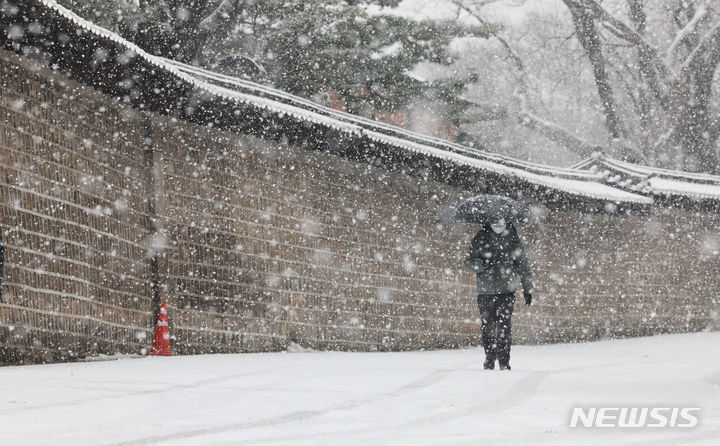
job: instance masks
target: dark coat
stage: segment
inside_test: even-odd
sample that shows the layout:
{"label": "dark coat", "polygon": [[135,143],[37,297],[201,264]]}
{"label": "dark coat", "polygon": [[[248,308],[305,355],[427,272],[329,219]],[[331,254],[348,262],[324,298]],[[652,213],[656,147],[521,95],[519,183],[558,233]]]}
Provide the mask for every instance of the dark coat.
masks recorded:
{"label": "dark coat", "polygon": [[487,224],[473,238],[465,264],[470,270],[476,273],[477,281],[477,293],[487,295],[512,293],[516,292],[518,287],[517,281],[519,277],[525,293],[532,293],[533,286],[531,269],[522,243],[513,225],[509,224],[506,230],[498,235]]}

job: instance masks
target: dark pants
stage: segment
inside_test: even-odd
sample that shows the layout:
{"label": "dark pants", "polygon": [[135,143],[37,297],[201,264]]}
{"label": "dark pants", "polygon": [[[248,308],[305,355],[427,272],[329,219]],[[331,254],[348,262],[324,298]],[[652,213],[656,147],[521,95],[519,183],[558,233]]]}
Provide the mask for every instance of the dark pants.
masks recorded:
{"label": "dark pants", "polygon": [[511,319],[515,298],[514,294],[482,295],[481,293],[477,298],[482,320],[482,337],[484,350],[487,358],[496,358],[502,364],[509,364],[512,337],[511,336]]}

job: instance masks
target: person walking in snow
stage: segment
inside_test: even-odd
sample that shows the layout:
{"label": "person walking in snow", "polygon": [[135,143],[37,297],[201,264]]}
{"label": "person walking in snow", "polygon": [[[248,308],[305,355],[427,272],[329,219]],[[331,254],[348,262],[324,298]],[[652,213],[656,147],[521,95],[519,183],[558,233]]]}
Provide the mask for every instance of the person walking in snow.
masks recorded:
{"label": "person walking in snow", "polygon": [[500,370],[510,370],[511,320],[518,278],[521,280],[526,306],[531,304],[533,291],[532,272],[522,243],[513,224],[501,220],[495,223],[483,225],[482,229],[473,238],[465,264],[477,276],[477,300],[482,319],[482,337],[486,358],[483,365],[485,369],[494,369],[496,360],[498,361]]}

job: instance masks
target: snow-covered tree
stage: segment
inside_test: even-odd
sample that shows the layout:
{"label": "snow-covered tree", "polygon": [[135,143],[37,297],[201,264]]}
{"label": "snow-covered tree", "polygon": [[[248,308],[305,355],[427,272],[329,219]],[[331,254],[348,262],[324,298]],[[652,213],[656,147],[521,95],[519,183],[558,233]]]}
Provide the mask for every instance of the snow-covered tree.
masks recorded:
{"label": "snow-covered tree", "polygon": [[576,37],[586,51],[592,66],[608,133],[617,143],[625,157],[638,161],[674,165],[688,170],[717,172],[720,168],[720,155],[717,144],[720,133],[720,110],[717,91],[713,93],[713,85],[718,86],[716,74],[720,65],[720,12],[715,1],[707,0],[683,0],[656,2],[640,0],[627,0],[623,11],[620,4],[602,4],[594,0],[563,0],[572,14]]}
{"label": "snow-covered tree", "polygon": [[[720,172],[720,95],[717,87],[720,62],[720,10],[713,0],[559,0],[447,0],[476,23],[486,23],[500,4],[528,16],[523,29],[506,28],[495,35],[496,47],[489,50],[505,58],[505,63],[474,65],[480,71],[490,71],[505,82],[504,96],[496,96],[499,107],[507,111],[505,122],[512,119],[584,157],[596,146],[609,147],[613,156],[647,164],[694,171]],[[605,136],[598,139],[598,130],[604,130]],[[575,116],[583,116],[585,122],[577,122]],[[586,97],[590,87],[595,97]],[[551,95],[555,104],[549,107]]]}
{"label": "snow-covered tree", "polygon": [[423,82],[408,74],[419,62],[444,65],[455,62],[447,44],[457,37],[488,37],[495,27],[485,24],[465,25],[449,20],[414,20],[391,13],[400,0],[339,1],[335,0],[274,0],[254,1],[232,0],[193,0],[119,1],[112,4],[100,1],[63,0],[66,4],[80,13],[116,30],[148,51],[188,63],[272,83],[275,87],[310,98],[331,91],[339,94],[348,111],[355,112],[365,109],[392,111],[403,107],[418,97],[431,96],[447,103],[446,109],[455,114],[448,119],[458,121],[463,110],[455,95],[447,94],[449,85],[462,86],[473,80],[472,76],[452,77],[441,82]]}

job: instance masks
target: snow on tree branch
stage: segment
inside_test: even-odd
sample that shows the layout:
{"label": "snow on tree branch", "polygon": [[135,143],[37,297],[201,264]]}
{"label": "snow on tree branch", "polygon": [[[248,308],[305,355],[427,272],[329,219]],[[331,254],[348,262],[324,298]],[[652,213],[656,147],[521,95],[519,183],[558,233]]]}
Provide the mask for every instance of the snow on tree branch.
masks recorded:
{"label": "snow on tree branch", "polygon": [[226,21],[229,19],[241,0],[223,0],[212,12],[199,22],[198,28],[207,31],[213,31],[217,29],[220,21]]}
{"label": "snow on tree branch", "polygon": [[[525,68],[522,60],[513,50],[507,41],[497,33],[493,33],[493,37],[500,42],[516,65],[519,70],[524,73]],[[458,7],[458,10],[464,11],[479,22],[482,26],[488,26],[489,24],[486,20],[481,17],[478,12],[463,4],[462,0],[452,0],[452,3]],[[484,6],[492,2],[484,2],[477,7]]]}
{"label": "snow on tree branch", "polygon": [[703,17],[705,17],[708,12],[704,5],[700,5],[696,11],[693,17],[677,34],[675,38],[666,51],[665,60],[666,65],[671,66],[672,62],[671,63],[672,58],[676,51],[678,46],[688,38],[691,34],[695,32],[699,23]]}
{"label": "snow on tree branch", "polygon": [[665,77],[669,79],[673,79],[674,75],[660,56],[656,48],[651,44],[640,34],[620,20],[616,18],[598,3],[594,0],[583,0],[575,1],[571,1],[584,8],[593,14],[595,18],[603,21],[608,26],[612,27],[615,31],[613,34],[624,39],[636,46],[643,55],[653,62],[656,69]]}
{"label": "snow on tree branch", "polygon": [[682,64],[682,72],[686,74],[688,70],[699,70],[714,71],[717,66],[720,62],[720,21],[718,21],[702,39],[696,47]]}

